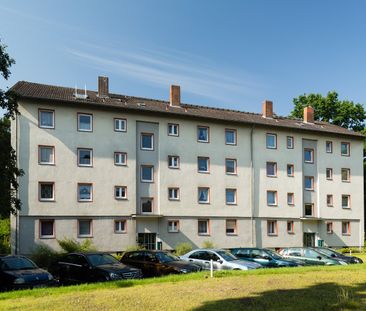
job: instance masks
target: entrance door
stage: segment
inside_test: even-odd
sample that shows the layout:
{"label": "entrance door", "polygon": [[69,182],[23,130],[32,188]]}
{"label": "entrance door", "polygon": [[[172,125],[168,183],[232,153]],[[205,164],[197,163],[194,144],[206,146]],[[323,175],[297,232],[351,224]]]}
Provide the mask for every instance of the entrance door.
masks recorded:
{"label": "entrance door", "polygon": [[304,233],[304,240],[303,238],[304,247],[315,247],[315,233]]}
{"label": "entrance door", "polygon": [[138,245],[143,247],[148,250],[155,250],[156,248],[156,233],[138,233]]}

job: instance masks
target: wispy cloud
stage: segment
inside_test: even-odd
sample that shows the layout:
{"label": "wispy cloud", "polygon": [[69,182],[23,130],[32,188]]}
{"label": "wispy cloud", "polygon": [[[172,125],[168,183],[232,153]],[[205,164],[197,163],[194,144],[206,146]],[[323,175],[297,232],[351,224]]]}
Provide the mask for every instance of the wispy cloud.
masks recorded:
{"label": "wispy cloud", "polygon": [[214,65],[206,59],[190,54],[178,51],[166,50],[137,49],[115,48],[108,48],[96,45],[84,43],[81,48],[66,49],[68,53],[82,61],[89,66],[92,66],[104,72],[109,72],[132,79],[155,85],[166,87],[171,84],[178,84],[182,86],[183,91],[219,101],[225,104],[232,104],[235,99],[249,98],[257,95],[262,92],[264,87],[261,83],[259,78],[253,75],[247,74],[242,71],[231,68]]}

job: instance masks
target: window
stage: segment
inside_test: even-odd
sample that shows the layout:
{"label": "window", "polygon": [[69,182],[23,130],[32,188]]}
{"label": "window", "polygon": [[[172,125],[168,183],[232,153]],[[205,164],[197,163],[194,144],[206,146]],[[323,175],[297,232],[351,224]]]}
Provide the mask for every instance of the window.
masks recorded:
{"label": "window", "polygon": [[237,233],[237,220],[231,219],[230,220],[226,220],[226,234],[229,235],[236,235]]}
{"label": "window", "polygon": [[226,204],[231,205],[235,205],[236,203],[236,199],[237,193],[236,189],[226,189]]}
{"label": "window", "polygon": [[332,180],[333,178],[333,172],[332,168],[326,168],[326,179],[328,180]]}
{"label": "window", "polygon": [[39,147],[38,153],[39,151],[39,164],[46,165],[51,165],[55,164],[54,158],[55,159],[54,151],[54,147],[52,146],[39,146],[38,149]]}
{"label": "window", "polygon": [[266,136],[266,148],[269,149],[276,149],[277,147],[277,136],[278,135],[274,134],[267,133]]}
{"label": "window", "polygon": [[209,158],[207,157],[198,157],[198,172],[201,173],[209,173],[209,167],[210,169],[209,162]]}
{"label": "window", "polygon": [[127,231],[127,229],[126,220],[115,220],[114,225],[114,232],[117,233],[126,233]]}
{"label": "window", "polygon": [[141,149],[144,150],[153,150],[154,148],[154,135],[150,133],[142,133],[141,136]]}
{"label": "window", "polygon": [[266,173],[268,177],[277,177],[277,163],[275,162],[267,162],[266,165]]}
{"label": "window", "polygon": [[78,201],[81,202],[88,202],[92,201],[92,184],[88,183],[86,184],[78,184]]}
{"label": "window", "polygon": [[169,123],[168,126],[168,135],[171,136],[179,136],[179,125],[177,124],[173,124]]}
{"label": "window", "polygon": [[276,236],[278,234],[277,225],[277,221],[273,220],[269,220],[268,222],[267,220],[267,234],[269,235]]}
{"label": "window", "polygon": [[55,238],[54,225],[54,220],[41,220],[39,221],[40,229],[40,233],[39,231],[40,238]]}
{"label": "window", "polygon": [[179,188],[175,188],[177,187],[173,188],[168,188],[168,199],[171,200],[179,200],[180,198]]}
{"label": "window", "polygon": [[175,169],[179,168],[180,164],[180,163],[179,159],[180,160],[179,156],[175,156],[169,155],[168,158],[168,167],[171,168]]}
{"label": "window", "polygon": [[209,220],[198,220],[198,234],[201,235],[208,235],[210,234],[209,227]]}
{"label": "window", "polygon": [[118,166],[123,166],[127,165],[127,153],[123,152],[114,152],[114,164]]}
{"label": "window", "polygon": [[305,176],[305,190],[314,190],[314,177],[310,176]]}
{"label": "window", "polygon": [[342,235],[350,235],[351,233],[350,226],[350,222],[342,222]]}
{"label": "window", "polygon": [[287,193],[287,204],[290,205],[294,205],[294,193]]}
{"label": "window", "polygon": [[199,126],[197,128],[197,141],[200,142],[209,142],[209,127]]}
{"label": "window", "polygon": [[154,168],[153,166],[142,165],[141,168],[141,182],[153,182]]}
{"label": "window", "polygon": [[115,186],[115,199],[127,199],[127,187],[125,186]]}
{"label": "window", "polygon": [[236,174],[237,172],[237,160],[235,159],[226,159],[225,162],[225,166],[226,174]]}
{"label": "window", "polygon": [[351,208],[350,203],[350,195],[346,195],[342,194],[342,208],[347,209]]}
{"label": "window", "polygon": [[341,155],[344,156],[350,156],[350,143],[346,142],[342,142],[341,145]]}
{"label": "window", "polygon": [[92,132],[93,130],[93,118],[92,114],[85,114],[79,113],[78,116],[78,131]]}
{"label": "window", "polygon": [[199,187],[198,190],[198,202],[201,203],[209,203],[210,201],[209,192],[209,188],[207,187]]}
{"label": "window", "polygon": [[294,138],[291,136],[287,136],[287,149],[294,149]]}
{"label": "window", "polygon": [[270,206],[276,206],[277,204],[277,191],[267,191],[267,205]]}
{"label": "window", "polygon": [[236,145],[237,143],[237,131],[234,129],[225,129],[225,141],[226,145]]}
{"label": "window", "polygon": [[78,166],[84,166],[89,167],[93,166],[93,160],[92,162],[93,157],[93,153],[92,149],[79,148],[77,149],[78,159]]}
{"label": "window", "polygon": [[153,211],[153,198],[141,198],[141,212],[144,213],[152,213]]}
{"label": "window", "polygon": [[333,195],[329,194],[327,196],[327,206],[332,207],[333,205]]}
{"label": "window", "polygon": [[39,185],[39,200],[42,201],[53,201],[55,200],[54,195],[54,182],[40,182]]}
{"label": "window", "polygon": [[304,207],[304,211],[305,217],[312,217],[313,215],[313,204],[309,203],[306,203]]}
{"label": "window", "polygon": [[342,168],[341,171],[341,178],[342,182],[350,182],[350,169],[346,168]]}
{"label": "window", "polygon": [[172,220],[168,221],[168,232],[172,233],[176,233],[179,232],[179,221],[177,220]]}
{"label": "window", "polygon": [[126,132],[127,130],[127,120],[125,119],[115,118],[114,121],[114,130],[117,132]]}
{"label": "window", "polygon": [[332,234],[333,232],[333,224],[332,222],[328,222],[327,224],[326,222],[326,229],[328,234]]}
{"label": "window", "polygon": [[304,162],[309,163],[314,163],[314,150],[312,149],[305,148],[304,151]]}
{"label": "window", "polygon": [[293,177],[294,175],[294,165],[292,164],[287,164],[287,176],[289,177]]}
{"label": "window", "polygon": [[92,220],[88,219],[81,219],[83,220],[78,220],[78,236],[81,237],[91,237],[92,235]]}
{"label": "window", "polygon": [[39,127],[43,128],[54,129],[55,127],[55,121],[54,116],[55,112],[52,110],[39,110],[39,119],[38,121]]}
{"label": "window", "polygon": [[332,153],[333,151],[333,146],[332,141],[326,141],[326,153]]}
{"label": "window", "polygon": [[287,232],[290,234],[294,234],[294,221],[287,221]]}

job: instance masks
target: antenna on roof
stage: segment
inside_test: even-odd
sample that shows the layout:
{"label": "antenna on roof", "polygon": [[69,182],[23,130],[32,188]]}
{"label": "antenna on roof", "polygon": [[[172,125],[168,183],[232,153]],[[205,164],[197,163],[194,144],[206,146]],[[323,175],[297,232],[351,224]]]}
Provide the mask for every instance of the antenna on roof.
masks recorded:
{"label": "antenna on roof", "polygon": [[84,99],[88,98],[88,96],[86,90],[86,83],[85,86],[85,93],[83,94],[78,94],[77,85],[75,85],[75,93],[72,95],[74,95],[76,99]]}

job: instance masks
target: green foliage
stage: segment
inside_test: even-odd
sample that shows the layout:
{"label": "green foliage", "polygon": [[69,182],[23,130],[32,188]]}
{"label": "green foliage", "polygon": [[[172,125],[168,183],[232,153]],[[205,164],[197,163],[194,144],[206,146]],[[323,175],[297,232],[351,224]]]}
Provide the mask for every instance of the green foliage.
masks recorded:
{"label": "green foliage", "polygon": [[10,219],[8,218],[4,218],[6,219],[0,219],[0,254],[9,254],[10,252]]}
{"label": "green foliage", "polygon": [[346,248],[342,248],[338,250],[337,251],[343,254],[352,252],[352,254],[355,253],[359,253],[363,252],[363,250],[361,247],[361,252],[359,248],[355,247],[351,248],[347,247]]}
{"label": "green foliage", "polygon": [[191,251],[193,248],[191,244],[187,242],[183,242],[178,244],[177,243],[175,250],[175,254],[179,256],[182,255],[183,255]]}
{"label": "green foliage", "polygon": [[30,257],[38,266],[42,268],[49,269],[49,268],[52,264],[54,262],[59,258],[60,254],[52,249],[48,246],[44,244],[38,244],[32,251]]}
{"label": "green foliage", "polygon": [[125,251],[127,252],[128,251],[134,251],[143,250],[146,248],[140,245],[130,245],[132,246],[128,246]]}
{"label": "green foliage", "polygon": [[366,118],[366,112],[364,108],[361,104],[346,100],[338,100],[338,94],[334,91],[328,93],[325,97],[320,94],[305,94],[293,99],[294,107],[289,117],[299,118],[303,118],[303,109],[307,106],[311,106],[315,109],[314,116],[315,120],[323,121],[356,131],[362,131],[365,126],[364,122]]}
{"label": "green foliage", "polygon": [[215,246],[213,242],[209,240],[205,240],[203,243],[202,248],[209,249],[215,248]]}
{"label": "green foliage", "polygon": [[68,253],[75,252],[85,252],[96,251],[96,249],[94,245],[93,244],[92,240],[88,239],[87,239],[82,242],[81,243],[73,239],[71,239],[65,238],[61,240],[57,240],[58,243],[64,252]]}

